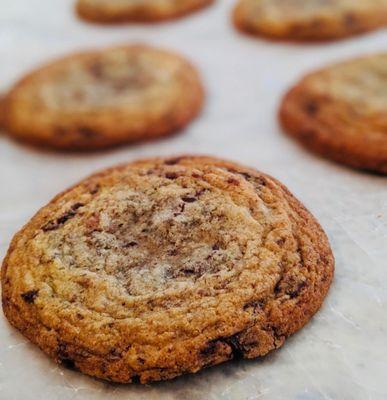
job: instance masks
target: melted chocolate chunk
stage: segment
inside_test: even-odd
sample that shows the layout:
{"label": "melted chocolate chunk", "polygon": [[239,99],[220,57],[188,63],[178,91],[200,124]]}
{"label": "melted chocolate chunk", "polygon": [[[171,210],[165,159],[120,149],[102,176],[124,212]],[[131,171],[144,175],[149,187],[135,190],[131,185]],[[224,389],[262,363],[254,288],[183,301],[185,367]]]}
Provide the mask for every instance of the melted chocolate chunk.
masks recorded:
{"label": "melted chocolate chunk", "polygon": [[167,172],[165,175],[166,178],[172,180],[177,179],[178,175],[177,173],[173,172]]}
{"label": "melted chocolate chunk", "polygon": [[292,299],[298,296],[303,288],[306,286],[306,282],[301,282],[295,287],[288,289],[286,292],[290,297]]}
{"label": "melted chocolate chunk", "polygon": [[251,301],[246,303],[243,307],[244,310],[251,308],[255,311],[254,312],[258,310],[263,308],[265,304],[263,301],[259,300],[254,300],[256,301]]}
{"label": "melted chocolate chunk", "polygon": [[243,358],[244,351],[244,347],[240,342],[238,338],[238,334],[227,337],[223,337],[209,341],[206,346],[206,347],[202,349],[200,353],[203,357],[207,357],[211,356],[215,354],[219,343],[223,343],[227,345],[231,348],[232,353],[230,358],[236,359]]}
{"label": "melted chocolate chunk", "polygon": [[183,197],[182,200],[186,203],[192,203],[197,201],[197,198],[195,197],[189,196],[185,196],[187,197]]}
{"label": "melted chocolate chunk", "polygon": [[22,299],[27,303],[29,304],[33,304],[35,300],[38,295],[38,290],[33,290],[26,292],[22,294],[21,295]]}
{"label": "melted chocolate chunk", "polygon": [[138,246],[138,243],[134,241],[132,241],[128,243],[123,246],[124,248],[128,248]]}
{"label": "melted chocolate chunk", "polygon": [[314,101],[310,101],[305,104],[305,110],[307,114],[312,116],[316,114],[318,112],[318,108],[319,108],[317,104]]}
{"label": "melted chocolate chunk", "polygon": [[227,179],[227,183],[238,186],[241,183],[235,178],[231,177]]}
{"label": "melted chocolate chunk", "polygon": [[77,370],[76,369],[75,361],[71,358],[69,356],[67,349],[67,345],[64,343],[59,343],[57,350],[58,360],[65,368],[73,370]]}
{"label": "melted chocolate chunk", "polygon": [[85,205],[82,203],[75,203],[71,208],[60,217],[53,221],[49,221],[47,224],[42,227],[42,230],[46,232],[51,231],[57,229],[66,222],[77,214],[77,210]]}
{"label": "melted chocolate chunk", "polygon": [[172,158],[165,161],[164,164],[167,165],[175,165],[179,163],[183,158],[184,160],[184,157],[175,157],[177,158]]}

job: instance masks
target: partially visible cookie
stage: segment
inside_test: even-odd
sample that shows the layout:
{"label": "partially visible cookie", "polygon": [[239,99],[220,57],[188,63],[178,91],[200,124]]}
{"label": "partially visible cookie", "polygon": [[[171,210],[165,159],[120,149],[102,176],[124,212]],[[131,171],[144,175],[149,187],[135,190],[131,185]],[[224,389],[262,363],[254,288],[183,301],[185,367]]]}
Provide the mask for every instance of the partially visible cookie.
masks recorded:
{"label": "partially visible cookie", "polygon": [[204,95],[200,77],[194,67],[183,58],[175,54],[143,45],[129,46],[73,55],[50,64],[33,72],[23,79],[10,91],[5,100],[5,124],[10,134],[17,138],[40,145],[63,149],[96,149],[125,143],[154,138],[170,134],[184,127],[198,114],[202,106]]}
{"label": "partially visible cookie", "polygon": [[77,7],[78,14],[83,18],[90,21],[103,23],[126,22],[144,22],[159,21],[179,17],[197,10],[212,3],[215,0],[122,0],[78,0]]}
{"label": "partially visible cookie", "polygon": [[208,157],[187,157],[142,160],[107,170],[86,179],[55,198],[34,217],[13,239],[2,267],[3,310],[11,323],[57,362],[90,375],[116,382],[149,381],[168,379],[238,357],[251,358],[262,356],[282,345],[287,337],[304,326],[321,305],[332,280],[334,261],[327,237],[315,219],[281,183],[267,175],[234,163]]}
{"label": "partially visible cookie", "polygon": [[250,33],[277,39],[306,40],[325,40],[336,39],[379,28],[387,25],[387,0],[294,0],[239,0],[234,12],[234,23],[240,30]]}
{"label": "partially visible cookie", "polygon": [[311,149],[326,157],[348,165],[354,167],[387,174],[387,54],[379,54],[353,60],[334,65],[308,75],[289,91],[283,100],[280,112],[280,119],[286,132]]}
{"label": "partially visible cookie", "polygon": [[0,128],[1,130],[4,126],[5,111],[4,110],[4,96],[0,95]]}

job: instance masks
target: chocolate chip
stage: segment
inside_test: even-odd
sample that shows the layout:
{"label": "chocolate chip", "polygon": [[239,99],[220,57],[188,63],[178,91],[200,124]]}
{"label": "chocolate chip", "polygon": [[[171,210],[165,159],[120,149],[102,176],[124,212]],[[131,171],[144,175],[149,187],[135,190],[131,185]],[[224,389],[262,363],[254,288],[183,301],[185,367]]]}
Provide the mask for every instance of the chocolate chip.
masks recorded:
{"label": "chocolate chip", "polygon": [[111,360],[117,360],[121,358],[121,352],[115,348],[111,348],[109,352],[108,357]]}
{"label": "chocolate chip", "polygon": [[228,344],[231,348],[233,356],[234,359],[238,359],[243,358],[244,350],[243,346],[238,339],[238,335],[233,335],[227,338],[223,338],[222,341]]}
{"label": "chocolate chip", "polygon": [[289,289],[286,291],[286,295],[287,293],[291,299],[292,299],[298,296],[302,289],[306,286],[306,282],[305,281],[300,283],[294,288]]}
{"label": "chocolate chip", "polygon": [[165,161],[164,164],[167,165],[175,165],[179,163],[184,157],[175,157],[177,158],[172,158]]}
{"label": "chocolate chip", "polygon": [[181,269],[181,272],[185,275],[192,275],[196,273],[196,270],[193,268],[185,268]]}
{"label": "chocolate chip", "polygon": [[308,114],[313,116],[314,115],[318,112],[318,108],[319,108],[317,104],[313,101],[310,101],[305,104],[305,110],[307,113]]}
{"label": "chocolate chip", "polygon": [[200,353],[201,355],[206,357],[214,354],[217,348],[217,342],[216,340],[214,341],[209,341],[206,346],[202,349]]}
{"label": "chocolate chip", "polygon": [[76,215],[75,211],[70,211],[68,212],[56,220],[58,225],[63,224],[72,217]]}
{"label": "chocolate chip", "polygon": [[300,281],[293,277],[290,277],[284,280],[280,280],[276,285],[274,290],[276,294],[281,293],[284,295],[288,295],[290,299],[297,297],[302,290],[306,285],[306,281]]}
{"label": "chocolate chip", "polygon": [[22,294],[21,295],[22,299],[27,303],[29,304],[33,304],[35,300],[38,295],[38,290],[30,290],[32,291],[28,291]]}
{"label": "chocolate chip", "polygon": [[280,281],[282,280],[278,281],[274,288],[274,292],[277,294],[281,292],[282,286],[282,281]]}
{"label": "chocolate chip", "polygon": [[212,247],[212,250],[217,251],[220,249],[220,248],[218,244],[214,244]]}
{"label": "chocolate chip", "polygon": [[97,132],[91,128],[87,127],[81,127],[77,129],[78,134],[87,139],[90,138],[92,138],[98,136],[98,132]]}
{"label": "chocolate chip", "polygon": [[74,360],[73,360],[69,358],[60,358],[60,363],[66,368],[71,370],[75,370],[76,368]]}
{"label": "chocolate chip", "polygon": [[94,194],[98,193],[98,192],[100,189],[100,185],[96,184],[98,185],[96,185],[91,189],[90,190],[90,194],[94,195]]}
{"label": "chocolate chip", "polygon": [[180,205],[180,209],[179,211],[174,213],[174,217],[176,217],[180,215],[185,211],[185,203],[184,203]]}
{"label": "chocolate chip", "polygon": [[173,172],[167,172],[165,175],[165,176],[167,179],[171,179],[172,180],[177,179],[178,176],[177,173]]}
{"label": "chocolate chip", "polygon": [[264,301],[259,300],[256,300],[248,302],[243,306],[243,310],[245,310],[245,311],[250,308],[252,308],[254,312],[258,310],[263,308],[265,304]]}
{"label": "chocolate chip", "polygon": [[238,359],[243,357],[244,351],[244,347],[240,342],[238,338],[238,334],[227,337],[223,337],[209,341],[206,346],[201,350],[200,354],[204,357],[211,356],[215,354],[219,343],[223,343],[228,345],[231,349],[232,353],[232,358]]}
{"label": "chocolate chip", "polygon": [[125,248],[134,247],[138,245],[138,243],[134,241],[127,243],[123,246]]}
{"label": "chocolate chip", "polygon": [[65,368],[72,369],[72,370],[76,369],[75,362],[69,355],[66,343],[59,343],[57,350],[58,360]]}
{"label": "chocolate chip", "polygon": [[240,176],[241,175],[247,180],[251,179],[251,175],[245,172],[239,172]]}
{"label": "chocolate chip", "polygon": [[43,231],[51,231],[56,229],[61,225],[62,225],[70,219],[76,215],[78,209],[85,205],[82,203],[75,203],[71,208],[60,217],[53,221],[50,221],[45,225],[42,228]]}
{"label": "chocolate chip", "polygon": [[227,183],[232,184],[238,186],[240,184],[239,180],[238,180],[235,178],[231,177],[227,179]]}
{"label": "chocolate chip", "polygon": [[196,197],[186,196],[187,197],[183,197],[182,200],[186,203],[192,203],[197,201],[197,198]]}

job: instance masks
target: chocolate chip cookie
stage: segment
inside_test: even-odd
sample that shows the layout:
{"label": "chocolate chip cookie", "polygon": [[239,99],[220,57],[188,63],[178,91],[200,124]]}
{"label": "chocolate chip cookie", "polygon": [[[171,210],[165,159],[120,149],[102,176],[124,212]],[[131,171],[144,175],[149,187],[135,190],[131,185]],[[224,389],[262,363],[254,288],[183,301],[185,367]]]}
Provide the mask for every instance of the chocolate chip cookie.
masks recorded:
{"label": "chocolate chip cookie", "polygon": [[90,375],[116,382],[146,382],[173,378],[184,373],[190,373],[237,357],[256,358],[282,346],[287,337],[304,326],[320,307],[332,281],[334,261],[327,237],[315,219],[281,183],[267,175],[233,163],[209,157],[186,156],[175,158],[157,158],[137,161],[101,172],[88,178],[59,195],[37,213],[13,239],[2,267],[3,309],[9,321],[34,343],[57,362]]}
{"label": "chocolate chip cookie", "polygon": [[102,23],[133,22],[150,22],[166,20],[182,16],[202,8],[211,4],[215,0],[122,0],[78,0],[77,7],[78,14],[83,18],[90,21]]}
{"label": "chocolate chip cookie", "polygon": [[73,55],[36,70],[23,79],[11,89],[5,100],[5,126],[13,137],[36,144],[60,149],[79,150],[93,150],[136,141],[152,139],[170,134],[185,127],[201,110],[204,96],[201,80],[195,68],[183,58],[175,54],[143,45],[135,45]]}
{"label": "chocolate chip cookie", "polygon": [[305,40],[325,40],[336,39],[379,28],[387,25],[387,0],[307,0],[240,0],[234,12],[234,21],[237,27],[243,31],[254,34],[280,39]]}
{"label": "chocolate chip cookie", "polygon": [[310,149],[326,157],[350,166],[380,173],[387,174],[387,54],[379,54],[356,59],[331,66],[308,75],[289,91],[283,100],[280,112],[280,119],[286,132]]}

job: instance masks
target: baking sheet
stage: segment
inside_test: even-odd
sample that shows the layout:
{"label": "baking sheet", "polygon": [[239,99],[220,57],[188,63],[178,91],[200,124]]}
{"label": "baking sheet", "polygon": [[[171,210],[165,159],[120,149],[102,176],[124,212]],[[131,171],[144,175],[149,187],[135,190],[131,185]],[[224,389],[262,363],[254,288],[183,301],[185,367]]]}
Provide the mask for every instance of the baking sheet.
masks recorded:
{"label": "baking sheet", "polygon": [[204,153],[232,159],[256,167],[277,177],[316,215],[329,235],[337,261],[335,281],[323,308],[305,328],[288,340],[283,348],[260,360],[232,362],[170,382],[147,385],[112,385],[58,367],[0,318],[0,400],[144,399],[269,400],[387,400],[387,179],[350,170],[309,154],[281,134],[275,118],[279,100],[285,89],[306,71],[330,62],[351,56],[387,49],[387,31],[380,31],[332,44],[304,45],[274,43],[241,35],[232,28],[229,18],[233,0],[221,0],[214,6],[185,19],[155,26],[131,26],[107,27],[90,25],[77,20],[72,11],[73,2],[69,0],[0,0],[0,91],[5,90],[21,74],[52,57],[82,49],[131,42],[144,42],[180,51],[194,61],[201,70],[207,87],[208,100],[203,115],[182,134],[165,140],[100,153],[77,155],[43,152],[17,144],[0,134],[0,258],[4,256],[12,236],[34,213],[57,193],[97,169],[144,156],[190,153]]}

